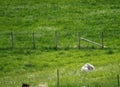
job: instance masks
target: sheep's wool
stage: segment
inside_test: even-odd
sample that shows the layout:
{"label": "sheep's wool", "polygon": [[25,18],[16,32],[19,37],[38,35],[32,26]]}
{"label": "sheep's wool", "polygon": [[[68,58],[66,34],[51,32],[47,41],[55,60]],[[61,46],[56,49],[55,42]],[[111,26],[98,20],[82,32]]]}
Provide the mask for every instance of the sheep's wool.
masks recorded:
{"label": "sheep's wool", "polygon": [[81,71],[91,71],[95,70],[95,68],[92,64],[88,63],[86,63],[83,67],[82,65]]}

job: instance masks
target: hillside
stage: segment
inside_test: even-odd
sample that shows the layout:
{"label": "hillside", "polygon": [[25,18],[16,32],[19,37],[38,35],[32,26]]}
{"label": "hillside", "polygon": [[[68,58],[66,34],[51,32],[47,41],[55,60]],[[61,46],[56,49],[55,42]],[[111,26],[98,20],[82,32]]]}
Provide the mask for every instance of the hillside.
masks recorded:
{"label": "hillside", "polygon": [[25,1],[15,0],[10,1],[8,0],[1,0],[0,3],[0,26],[1,24],[0,29],[2,31],[29,31],[27,30],[35,31],[39,31],[40,33],[40,29],[53,28],[52,31],[55,30],[62,31],[60,30],[69,31],[67,30],[75,31],[79,31],[84,32],[82,31],[86,30],[85,32],[92,30],[96,30],[96,32],[106,30],[115,30],[119,29],[119,25],[120,19],[119,21],[120,15],[119,17],[120,14],[119,9],[120,9],[119,5],[120,1],[118,0],[111,0],[107,1],[101,0],[85,0],[87,1],[81,0],[68,0],[70,1],[64,0],[60,1],[56,0],[52,1],[54,0],[35,0],[37,1],[29,0],[30,1],[24,0]]}
{"label": "hillside", "polygon": [[[90,87],[88,86],[97,87],[117,87],[116,75],[120,72],[119,66],[120,66],[119,60],[120,62],[120,25],[119,27],[120,19],[120,0],[107,0],[109,1],[101,0],[28,0],[0,0],[0,87],[20,87],[22,83],[28,83],[32,86],[38,86],[41,82],[45,82],[51,87],[56,87],[56,70],[59,69],[60,71],[60,83],[61,87]],[[101,44],[101,32],[104,32],[104,44],[106,47],[105,49],[101,49],[101,47],[82,41],[80,41],[81,47],[82,48],[78,49],[78,32],[80,32],[80,36],[96,42]],[[91,63],[95,66],[96,70],[92,72],[88,73],[81,72],[80,69],[87,62]],[[55,43],[54,44],[55,36],[55,32],[59,33],[58,34],[58,50],[54,49]],[[14,47],[11,50],[11,31],[13,35],[13,43]],[[35,43],[36,49],[33,49],[33,31],[34,33]]]}

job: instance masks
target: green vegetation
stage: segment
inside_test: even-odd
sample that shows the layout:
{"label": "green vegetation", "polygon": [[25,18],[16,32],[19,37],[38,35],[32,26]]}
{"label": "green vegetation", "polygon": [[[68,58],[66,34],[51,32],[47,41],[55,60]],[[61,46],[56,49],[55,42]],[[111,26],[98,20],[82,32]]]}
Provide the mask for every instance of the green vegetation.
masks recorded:
{"label": "green vegetation", "polygon": [[[120,19],[120,0],[107,0],[109,1],[101,0],[42,0],[0,0],[0,60],[0,87],[20,87],[22,83],[28,83],[32,86],[38,86],[41,82],[45,82],[51,87],[56,87],[56,69],[60,69],[60,83],[61,87],[117,87],[117,81],[116,76],[120,71],[119,66],[120,68],[120,62],[119,64],[120,58],[120,25],[119,27]],[[101,32],[104,32],[105,41],[106,49],[101,49],[93,45],[81,41],[81,50],[77,49],[78,42],[77,33],[80,32],[82,37],[84,37],[99,43],[101,43],[101,35],[100,37]],[[86,73],[79,70],[87,62],[91,63],[95,66],[96,70],[92,72]],[[59,42],[58,43],[59,49],[57,50],[53,49],[54,45],[54,33],[56,30],[58,33],[58,38]],[[10,32],[14,33],[14,42],[15,49],[10,49],[11,44],[10,39]],[[37,49],[32,49],[32,32],[35,32],[35,37]]]}

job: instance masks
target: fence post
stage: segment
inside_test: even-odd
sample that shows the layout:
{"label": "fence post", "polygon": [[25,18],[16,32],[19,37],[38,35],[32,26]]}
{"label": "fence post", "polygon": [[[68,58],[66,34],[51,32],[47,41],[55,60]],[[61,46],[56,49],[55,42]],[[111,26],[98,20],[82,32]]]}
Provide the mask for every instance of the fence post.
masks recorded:
{"label": "fence post", "polygon": [[33,49],[35,49],[36,48],[35,43],[35,36],[33,31],[32,35],[32,39]]}
{"label": "fence post", "polygon": [[117,77],[118,87],[120,87],[119,79],[119,75],[117,75]]}
{"label": "fence post", "polygon": [[60,85],[59,76],[59,69],[57,69],[57,87],[61,86]]}
{"label": "fence post", "polygon": [[104,32],[103,31],[101,36],[102,38],[102,50],[104,47]]}
{"label": "fence post", "polygon": [[13,50],[14,46],[14,43],[13,32],[10,33],[11,43],[11,47]]}
{"label": "fence post", "polygon": [[78,49],[80,49],[80,32],[78,32]]}
{"label": "fence post", "polygon": [[56,31],[55,33],[55,49],[59,48],[58,47],[58,35]]}

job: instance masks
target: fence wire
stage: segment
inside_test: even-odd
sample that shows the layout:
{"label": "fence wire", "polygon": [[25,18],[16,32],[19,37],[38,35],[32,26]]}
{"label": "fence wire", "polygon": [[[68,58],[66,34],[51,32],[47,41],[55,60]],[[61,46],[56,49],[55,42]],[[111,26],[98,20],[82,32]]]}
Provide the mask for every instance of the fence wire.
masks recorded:
{"label": "fence wire", "polygon": [[[79,39],[78,32],[64,32],[60,31],[62,32],[57,32],[57,35],[55,35],[55,32],[43,32],[39,33],[35,32],[33,35],[33,32],[29,33],[31,32],[26,33],[22,32],[13,32],[11,36],[11,32],[8,32],[0,33],[0,48],[3,49],[11,48],[13,44],[13,48],[33,48],[44,49],[42,48],[48,49],[55,48],[57,45],[57,48],[63,49],[74,48],[78,48],[79,43]],[[89,32],[83,32],[85,33],[80,32],[80,38],[84,38],[90,41],[85,41],[80,39],[80,47],[83,48],[89,47],[100,48],[100,46],[95,45],[94,42],[102,45],[102,36],[101,32],[98,32],[92,33],[92,31],[87,31]],[[110,30],[108,31],[104,31],[103,40],[104,45],[108,48],[120,48],[120,32],[118,31],[114,31]],[[94,43],[91,43],[92,42]]]}
{"label": "fence wire", "polygon": [[21,77],[21,78],[14,77],[10,78],[11,77],[0,78],[0,85],[4,85],[6,87],[22,87],[22,84],[25,83],[29,84],[30,86],[31,87],[39,87],[39,85],[43,85],[43,84],[47,85],[44,87],[119,87],[119,82],[118,84],[119,78],[116,77],[119,76],[109,72],[103,72],[99,71],[99,75],[98,73],[97,75],[98,72],[95,71],[91,72],[82,72],[78,69],[79,70],[75,69],[58,69],[56,70],[46,71],[42,71],[36,74],[35,73],[31,74],[33,73],[28,73],[22,76]]}

